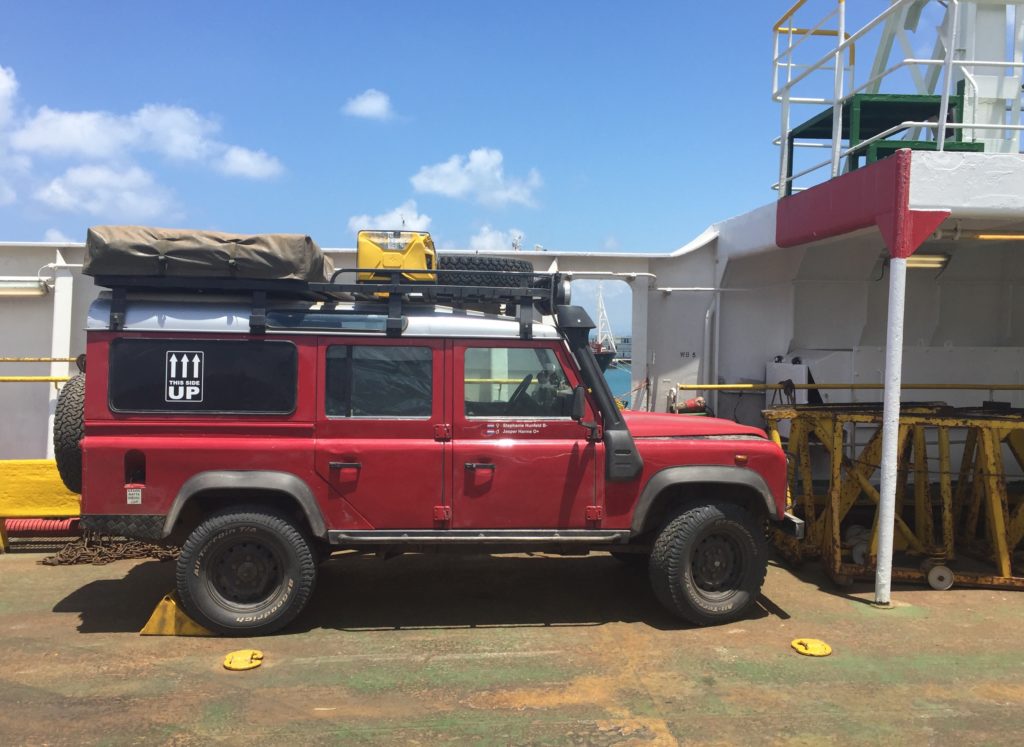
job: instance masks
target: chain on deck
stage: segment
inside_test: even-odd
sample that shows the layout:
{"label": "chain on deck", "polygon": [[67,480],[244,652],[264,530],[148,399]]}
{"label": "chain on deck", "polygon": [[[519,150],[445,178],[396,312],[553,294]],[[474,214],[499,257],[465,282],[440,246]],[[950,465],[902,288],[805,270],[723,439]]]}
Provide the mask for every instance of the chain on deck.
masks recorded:
{"label": "chain on deck", "polygon": [[46,565],[76,565],[80,564],[103,565],[119,560],[138,559],[153,559],[163,561],[176,560],[180,553],[181,548],[136,540],[86,533],[81,537],[68,543],[55,554],[42,559],[40,563]]}

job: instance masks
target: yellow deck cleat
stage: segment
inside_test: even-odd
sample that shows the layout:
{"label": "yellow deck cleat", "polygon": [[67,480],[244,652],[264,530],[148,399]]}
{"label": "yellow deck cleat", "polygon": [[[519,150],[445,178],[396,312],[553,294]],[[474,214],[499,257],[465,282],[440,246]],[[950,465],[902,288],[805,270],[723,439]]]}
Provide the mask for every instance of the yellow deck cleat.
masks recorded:
{"label": "yellow deck cleat", "polygon": [[826,642],[816,639],[812,639],[803,638],[793,640],[791,643],[792,648],[804,656],[822,657],[832,654],[832,648]]}
{"label": "yellow deck cleat", "polygon": [[261,665],[264,655],[262,651],[250,649],[231,652],[225,658],[223,664],[224,668],[233,671],[242,671],[256,668]]}

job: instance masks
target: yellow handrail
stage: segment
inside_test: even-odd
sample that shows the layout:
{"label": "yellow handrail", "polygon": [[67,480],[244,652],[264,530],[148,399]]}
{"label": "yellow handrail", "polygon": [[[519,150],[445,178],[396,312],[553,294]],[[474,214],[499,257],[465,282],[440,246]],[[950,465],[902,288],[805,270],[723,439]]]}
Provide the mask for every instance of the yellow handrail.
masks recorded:
{"label": "yellow handrail", "polygon": [[64,362],[71,363],[76,361],[76,358],[32,357],[0,357],[0,363],[41,363]]}
{"label": "yellow handrail", "polygon": [[67,382],[70,377],[50,376],[0,376],[0,383],[24,383],[47,382],[56,383]]}
{"label": "yellow handrail", "polygon": [[[791,33],[797,35],[821,36],[838,37],[838,30],[832,29],[812,29],[792,27],[776,28],[777,33]],[[849,62],[851,65],[856,63],[855,44],[851,43],[849,46],[850,51],[849,56]],[[843,35],[845,41],[849,40],[851,35],[845,31]]]}
{"label": "yellow handrail", "polygon": [[522,378],[507,379],[509,378],[502,379],[492,378],[466,378],[463,383],[470,384],[487,384],[491,383],[496,384],[516,384],[521,383]]}
{"label": "yellow handrail", "polygon": [[[789,389],[802,390],[818,389],[879,390],[884,389],[884,384],[862,383],[835,383],[791,384],[792,385],[747,383],[733,384],[681,384],[677,385],[679,390],[694,391],[706,390],[721,391],[729,390],[740,391],[768,391]],[[910,390],[940,390],[1005,391],[1024,391],[1024,384],[950,384],[946,383],[926,384],[913,384],[903,383],[900,388]]]}
{"label": "yellow handrail", "polygon": [[797,12],[802,6],[806,4],[807,0],[798,0],[776,23],[773,28],[774,31],[781,31],[781,26]]}

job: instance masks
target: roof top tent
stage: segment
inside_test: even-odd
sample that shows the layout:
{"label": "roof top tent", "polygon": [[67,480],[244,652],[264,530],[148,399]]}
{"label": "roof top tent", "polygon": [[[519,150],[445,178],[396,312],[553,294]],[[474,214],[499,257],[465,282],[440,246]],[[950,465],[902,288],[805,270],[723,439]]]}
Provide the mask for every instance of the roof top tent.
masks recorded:
{"label": "roof top tent", "polygon": [[[905,391],[904,400],[944,401],[952,405],[979,405],[981,399],[1000,399],[1024,408],[1020,367],[1024,340],[1024,159],[1020,155],[1021,83],[1024,66],[1024,3],[896,0],[875,18],[851,23],[849,3],[801,0],[775,23],[773,96],[780,106],[778,202],[715,227],[718,362],[708,380],[775,383],[783,379],[848,386],[810,390],[828,404],[884,400],[880,524],[889,526],[888,541],[880,536],[876,601],[888,600],[901,386],[917,384],[932,387]],[[756,422],[765,399],[721,392],[715,410]],[[993,385],[993,394],[961,387],[979,384]]]}

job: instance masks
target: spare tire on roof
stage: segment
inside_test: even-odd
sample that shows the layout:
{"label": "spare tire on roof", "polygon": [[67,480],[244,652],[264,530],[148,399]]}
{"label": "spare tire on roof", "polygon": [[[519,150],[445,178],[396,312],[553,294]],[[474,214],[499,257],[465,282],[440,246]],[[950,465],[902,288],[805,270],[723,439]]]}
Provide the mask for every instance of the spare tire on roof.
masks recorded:
{"label": "spare tire on roof", "polygon": [[[523,284],[524,278],[506,273],[534,273],[534,267],[529,261],[502,257],[474,255],[441,255],[438,261],[438,284],[443,285],[503,287],[516,287]],[[527,277],[527,285],[531,284]]]}
{"label": "spare tire on roof", "polygon": [[58,471],[65,486],[72,492],[81,493],[82,487],[82,455],[80,443],[84,435],[85,374],[73,376],[63,387],[59,393],[55,409],[53,436],[54,452]]}

